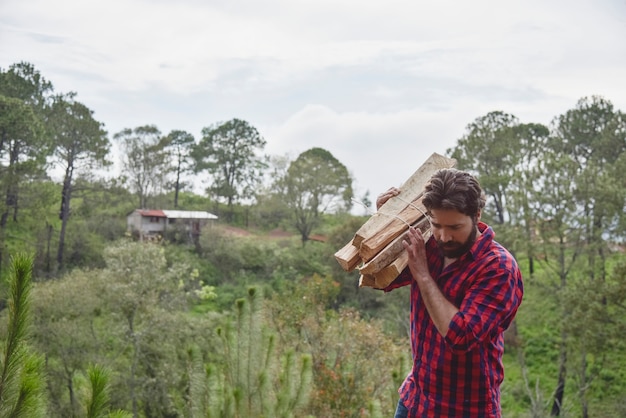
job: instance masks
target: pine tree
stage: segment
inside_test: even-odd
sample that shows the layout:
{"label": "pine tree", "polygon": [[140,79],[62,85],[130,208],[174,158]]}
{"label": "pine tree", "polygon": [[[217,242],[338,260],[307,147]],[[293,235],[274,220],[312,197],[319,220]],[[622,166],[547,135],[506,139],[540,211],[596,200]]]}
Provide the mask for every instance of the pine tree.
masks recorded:
{"label": "pine tree", "polygon": [[103,367],[98,365],[90,366],[88,371],[89,381],[89,391],[86,402],[86,418],[131,418],[132,414],[126,411],[120,410],[110,411],[110,393],[109,382],[110,378],[109,371]]}
{"label": "pine tree", "polygon": [[6,335],[6,340],[2,342],[2,351],[0,361],[0,417],[40,417],[45,415],[45,408],[43,392],[44,386],[43,372],[44,362],[42,356],[38,355],[31,350],[28,343],[28,334],[30,323],[30,297],[33,259],[31,255],[19,254],[11,258],[11,270],[8,280],[8,323]]}
{"label": "pine tree", "polygon": [[207,366],[205,370],[206,406],[204,417],[236,417],[240,418],[259,417],[293,417],[307,403],[312,379],[312,361],[309,355],[298,356],[295,352],[289,351],[282,355],[276,351],[275,337],[267,333],[263,325],[262,297],[256,288],[250,288],[246,298],[238,299],[235,304],[235,320],[216,330],[223,343],[222,360],[220,364]]}

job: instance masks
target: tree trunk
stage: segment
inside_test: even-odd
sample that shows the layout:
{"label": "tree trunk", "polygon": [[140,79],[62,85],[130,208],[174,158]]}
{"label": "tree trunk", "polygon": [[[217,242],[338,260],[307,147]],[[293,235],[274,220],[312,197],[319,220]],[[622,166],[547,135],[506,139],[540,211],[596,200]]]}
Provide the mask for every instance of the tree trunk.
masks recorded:
{"label": "tree trunk", "polygon": [[139,352],[137,337],[136,333],[134,331],[134,311],[127,316],[129,328],[129,335],[133,348],[132,359],[130,371],[129,386],[130,394],[132,405],[132,410],[133,418],[138,418],[138,403],[136,393],[136,376]]}
{"label": "tree trunk", "polygon": [[502,198],[501,193],[493,193],[492,196],[494,200],[496,207],[497,220],[498,224],[503,225],[505,221],[504,213],[504,209],[502,203]]}
{"label": "tree trunk", "polygon": [[580,387],[581,385],[580,395],[582,414],[582,418],[589,418],[588,411],[588,402],[586,398],[587,386],[587,373],[586,375],[587,367],[587,363],[586,350],[583,350],[581,357],[581,382]]}
{"label": "tree trunk", "polygon": [[72,374],[68,371],[66,369],[67,377],[67,388],[69,393],[70,403],[71,416],[73,417],[75,416],[76,406],[76,402],[75,393],[73,385]]}
{"label": "tree trunk", "polygon": [[566,343],[567,335],[565,331],[562,331],[561,338],[560,348],[559,363],[559,371],[558,380],[551,412],[551,416],[560,416],[562,411],[562,407],[564,395],[566,376],[567,350]]}
{"label": "tree trunk", "polygon": [[180,174],[181,170],[180,169],[180,164],[177,168],[176,176],[175,189],[174,204],[174,208],[177,209],[178,207],[178,201],[180,185]]}
{"label": "tree trunk", "polygon": [[64,267],[64,250],[66,230],[70,212],[70,205],[72,189],[71,186],[73,168],[70,164],[67,169],[63,184],[61,207],[59,215],[62,222],[60,231],[57,255],[57,271],[62,271]]}
{"label": "tree trunk", "polygon": [[50,250],[52,235],[53,230],[53,226],[50,224],[46,222],[47,236],[46,254],[45,259],[45,270],[47,274],[51,274],[51,265]]}
{"label": "tree trunk", "polygon": [[7,169],[8,173],[5,178],[8,180],[7,185],[5,199],[5,210],[0,220],[0,227],[5,227],[11,209],[13,209],[13,220],[16,221],[17,219],[18,186],[19,180],[19,175],[16,167],[18,163],[19,155],[19,146],[16,142],[9,150],[9,163]]}

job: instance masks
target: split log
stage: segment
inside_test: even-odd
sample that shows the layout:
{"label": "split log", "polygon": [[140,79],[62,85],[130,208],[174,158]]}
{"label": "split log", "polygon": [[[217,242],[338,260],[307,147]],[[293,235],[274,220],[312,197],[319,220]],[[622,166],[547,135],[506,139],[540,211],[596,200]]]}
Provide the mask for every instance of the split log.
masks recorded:
{"label": "split log", "polygon": [[421,194],[417,200],[407,203],[407,206],[397,215],[377,234],[363,240],[359,249],[359,254],[365,263],[370,260],[386,246],[408,229],[408,226],[413,224],[418,220],[424,217],[426,209],[421,203]]}
{"label": "split log", "polygon": [[351,271],[355,269],[362,261],[361,257],[359,253],[359,249],[352,244],[352,242],[350,242],[335,253],[335,257],[338,262],[342,268],[346,271]]}
{"label": "split log", "polygon": [[[404,246],[401,242],[405,240],[408,233],[408,229],[404,231],[388,245],[379,252],[369,261],[359,268],[359,272],[362,274],[373,274],[378,272],[393,262],[400,254],[404,250]],[[411,225],[421,230],[426,239],[426,234],[430,234],[430,222],[424,217]]]}
{"label": "split log", "polygon": [[393,262],[400,254],[404,249],[402,241],[404,241],[407,235],[408,231],[405,231],[369,261],[359,268],[359,272],[362,274],[373,274],[378,272]]}
{"label": "split log", "polygon": [[400,254],[396,260],[395,260],[389,265],[373,275],[375,279],[375,284],[374,288],[379,289],[383,289],[390,285],[408,265],[408,254],[406,250],[403,250]]}
{"label": "split log", "polygon": [[[379,289],[383,289],[393,282],[408,265],[408,255],[407,251],[403,249],[396,259],[390,264],[378,272],[372,274],[375,279],[375,284],[374,288]],[[419,228],[423,235],[424,241],[427,241],[430,237],[432,233],[428,222],[426,222],[419,226]]]}
{"label": "split log", "polygon": [[433,174],[440,169],[447,168],[453,168],[456,164],[456,160],[433,153],[413,175],[399,187],[400,195],[395,198],[391,198],[381,206],[377,213],[372,216],[357,231],[353,240],[353,245],[359,248],[362,242],[366,239],[376,235],[387,226],[390,221],[388,214],[398,214],[408,206],[407,202],[412,202],[418,198],[422,193],[425,185]]}
{"label": "split log", "polygon": [[376,280],[374,276],[370,275],[361,275],[359,279],[359,287],[376,287]]}

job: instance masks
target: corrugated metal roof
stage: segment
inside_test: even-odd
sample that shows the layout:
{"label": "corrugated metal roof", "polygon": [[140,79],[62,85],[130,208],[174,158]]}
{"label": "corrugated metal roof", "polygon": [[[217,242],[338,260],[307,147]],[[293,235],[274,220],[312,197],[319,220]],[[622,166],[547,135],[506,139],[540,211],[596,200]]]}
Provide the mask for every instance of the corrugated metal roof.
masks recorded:
{"label": "corrugated metal roof", "polygon": [[162,210],[142,209],[141,209],[137,211],[141,216],[148,217],[167,217],[167,215]]}
{"label": "corrugated metal roof", "polygon": [[191,211],[169,210],[163,210],[163,212],[167,218],[182,219],[217,219],[219,218],[215,215],[205,211]]}

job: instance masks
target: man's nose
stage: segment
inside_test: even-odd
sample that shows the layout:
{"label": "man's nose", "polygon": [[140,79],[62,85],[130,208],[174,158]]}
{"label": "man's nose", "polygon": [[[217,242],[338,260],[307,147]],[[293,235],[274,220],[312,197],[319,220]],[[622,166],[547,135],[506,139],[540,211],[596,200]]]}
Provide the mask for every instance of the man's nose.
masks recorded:
{"label": "man's nose", "polygon": [[440,240],[444,243],[450,242],[452,240],[452,236],[449,232],[444,229],[443,228],[440,232]]}

